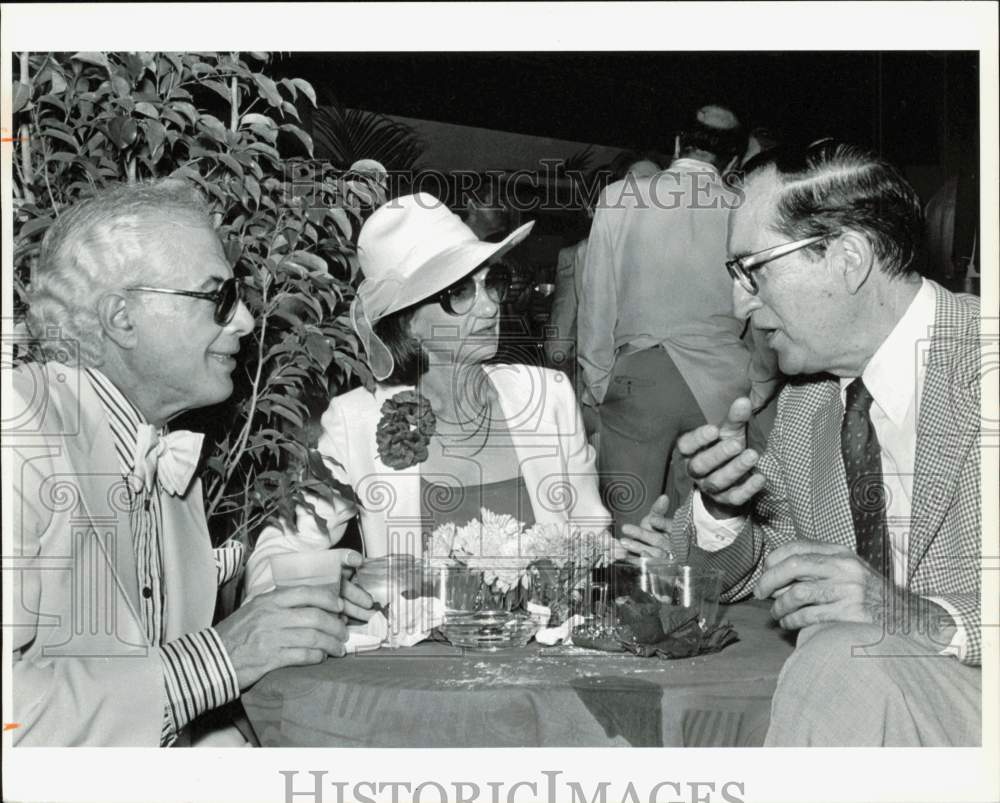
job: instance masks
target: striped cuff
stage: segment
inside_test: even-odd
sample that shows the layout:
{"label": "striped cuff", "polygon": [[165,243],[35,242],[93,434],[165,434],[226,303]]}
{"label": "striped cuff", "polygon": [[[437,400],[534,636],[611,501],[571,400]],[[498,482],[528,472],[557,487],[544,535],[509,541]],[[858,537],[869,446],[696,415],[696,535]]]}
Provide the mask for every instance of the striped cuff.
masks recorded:
{"label": "striped cuff", "polygon": [[168,744],[174,740],[181,729],[202,713],[219,707],[239,697],[239,689],[237,676],[219,636],[212,627],[189,634],[161,646],[159,653],[163,666],[167,703],[161,744]]}
{"label": "striped cuff", "polygon": [[243,560],[246,549],[242,542],[234,541],[227,541],[224,545],[213,550],[216,569],[217,585],[220,586],[234,578],[243,564]]}

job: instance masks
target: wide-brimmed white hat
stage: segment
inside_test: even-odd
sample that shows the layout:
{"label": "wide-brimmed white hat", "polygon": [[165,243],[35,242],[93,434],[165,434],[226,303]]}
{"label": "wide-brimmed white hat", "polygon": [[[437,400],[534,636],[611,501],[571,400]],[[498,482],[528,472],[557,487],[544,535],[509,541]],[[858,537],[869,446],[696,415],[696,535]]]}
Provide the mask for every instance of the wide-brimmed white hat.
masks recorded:
{"label": "wide-brimmed white hat", "polygon": [[394,366],[393,356],[372,329],[378,320],[429,298],[466,276],[490,258],[498,256],[523,241],[534,225],[534,221],[524,224],[498,243],[480,241],[470,228],[440,200],[424,192],[392,199],[374,212],[361,229],[358,241],[358,258],[364,277],[350,310],[352,324],[363,344],[370,367],[376,380],[382,381],[392,374]]}

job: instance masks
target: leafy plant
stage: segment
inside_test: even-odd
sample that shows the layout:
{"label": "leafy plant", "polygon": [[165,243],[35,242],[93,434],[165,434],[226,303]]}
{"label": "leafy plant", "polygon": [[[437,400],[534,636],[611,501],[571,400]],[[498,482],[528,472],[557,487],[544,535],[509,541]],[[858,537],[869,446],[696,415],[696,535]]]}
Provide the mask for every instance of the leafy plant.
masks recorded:
{"label": "leafy plant", "polygon": [[346,110],[334,105],[321,107],[313,114],[313,133],[315,137],[317,155],[330,160],[335,166],[346,169],[356,161],[363,158],[375,159],[391,172],[403,172],[412,170],[426,148],[411,127],[380,114],[352,109]]}
{"label": "leafy plant", "polygon": [[353,242],[365,204],[370,202],[302,159],[313,155],[313,140],[300,124],[299,104],[317,102],[312,85],[299,78],[272,79],[267,75],[268,53],[77,53],[73,54],[21,54],[15,57],[14,246],[16,314],[24,313],[24,294],[43,234],[63,208],[108,183],[179,175],[197,184],[209,200],[218,234],[235,269],[245,280],[247,301],[257,325],[243,343],[233,396],[222,406],[189,414],[180,425],[206,430],[210,444],[203,476],[210,527],[217,541],[230,536],[250,542],[264,521],[277,514],[288,516],[305,490],[328,497],[332,479],[309,445],[311,398],[320,404],[352,382],[371,380],[346,317],[356,271]]}

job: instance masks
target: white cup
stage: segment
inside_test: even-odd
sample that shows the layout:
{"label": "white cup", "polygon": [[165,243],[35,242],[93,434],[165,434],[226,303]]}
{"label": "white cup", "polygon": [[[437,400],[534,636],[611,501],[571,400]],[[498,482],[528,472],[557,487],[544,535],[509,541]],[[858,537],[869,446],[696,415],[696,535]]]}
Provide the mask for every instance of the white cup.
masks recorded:
{"label": "white cup", "polygon": [[274,583],[277,587],[302,586],[329,586],[339,597],[342,574],[342,554],[340,550],[331,549],[289,553],[272,556],[270,562]]}

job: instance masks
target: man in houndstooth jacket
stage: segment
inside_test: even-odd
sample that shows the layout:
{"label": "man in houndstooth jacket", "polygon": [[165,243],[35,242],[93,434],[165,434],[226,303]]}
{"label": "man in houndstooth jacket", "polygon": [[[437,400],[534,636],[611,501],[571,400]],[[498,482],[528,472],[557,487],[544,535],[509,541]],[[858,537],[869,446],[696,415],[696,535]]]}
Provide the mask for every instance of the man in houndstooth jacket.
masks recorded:
{"label": "man in houndstooth jacket", "polygon": [[784,628],[800,631],[796,650],[783,669],[772,705],[767,745],[972,745],[981,743],[981,670],[980,327],[978,298],[951,293],[917,274],[922,229],[919,199],[897,170],[878,156],[852,146],[826,140],[804,151],[778,150],[760,160],[747,174],[743,202],[730,221],[728,268],[734,280],[734,303],[749,309],[752,321],[778,355],[781,372],[794,377],[780,396],[776,421],[764,453],[746,447],[749,399],[735,400],[724,423],[687,432],[679,443],[697,488],[670,523],[664,499],[658,500],[640,528],[626,527],[624,545],[639,554],[660,554],[667,549],[724,572],[724,600],[773,599],[772,614]]}

